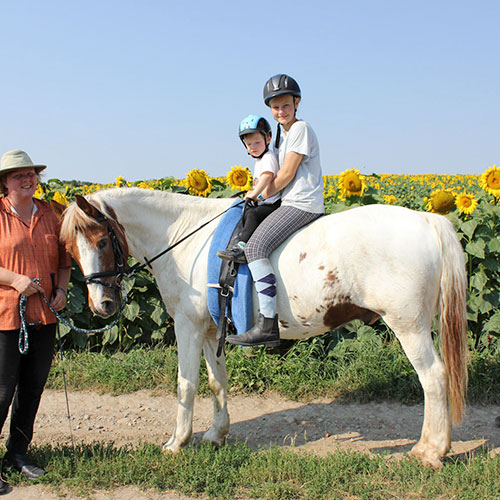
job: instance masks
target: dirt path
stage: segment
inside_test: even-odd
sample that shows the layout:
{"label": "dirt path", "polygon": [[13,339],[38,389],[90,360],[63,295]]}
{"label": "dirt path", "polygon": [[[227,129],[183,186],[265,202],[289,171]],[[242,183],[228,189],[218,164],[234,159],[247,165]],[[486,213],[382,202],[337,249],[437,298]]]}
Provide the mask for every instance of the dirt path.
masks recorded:
{"label": "dirt path", "polygon": [[[338,447],[371,453],[389,452],[389,457],[397,457],[409,451],[419,437],[423,416],[423,405],[405,406],[394,403],[345,404],[325,399],[304,403],[289,401],[275,395],[263,397],[250,397],[234,396],[229,399],[229,409],[232,421],[228,442],[245,441],[252,448],[273,444],[279,446],[293,446],[298,450],[324,455]],[[72,432],[75,442],[112,441],[118,446],[130,443],[150,442],[160,444],[166,442],[175,422],[176,400],[174,396],[154,396],[150,393],[142,391],[133,394],[116,396],[79,392],[69,394]],[[472,452],[484,443],[495,453],[500,452],[500,428],[495,427],[494,420],[500,413],[500,408],[491,406],[469,406],[463,426],[453,430],[451,455]],[[35,425],[34,443],[70,443],[64,392],[45,391]],[[176,494],[143,493],[133,488],[123,488],[110,493],[96,493],[95,500],[113,499],[118,500],[180,500],[186,498]],[[210,425],[212,417],[212,401],[207,398],[197,398],[195,406],[193,444],[199,443],[204,432]],[[47,488],[35,486],[16,488],[4,498],[10,500],[51,499],[56,498]]]}

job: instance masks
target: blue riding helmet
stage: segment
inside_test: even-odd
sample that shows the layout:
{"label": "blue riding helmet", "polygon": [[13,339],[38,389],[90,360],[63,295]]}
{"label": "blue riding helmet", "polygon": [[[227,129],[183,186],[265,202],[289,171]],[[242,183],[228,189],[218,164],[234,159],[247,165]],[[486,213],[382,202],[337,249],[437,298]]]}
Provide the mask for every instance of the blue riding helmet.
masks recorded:
{"label": "blue riding helmet", "polygon": [[239,129],[239,136],[241,140],[244,135],[259,132],[264,135],[265,138],[267,138],[268,134],[271,133],[271,128],[269,124],[265,118],[259,115],[251,114],[245,118],[240,122]]}
{"label": "blue riding helmet", "polygon": [[[249,134],[256,133],[260,133],[264,136],[266,147],[263,153],[256,158],[261,158],[268,150],[268,146],[267,139],[270,134],[272,135],[271,128],[269,124],[265,118],[259,115],[251,114],[245,118],[240,122],[239,129],[239,136],[245,147],[246,148],[244,141],[244,136]],[[253,155],[250,156],[254,157]]]}

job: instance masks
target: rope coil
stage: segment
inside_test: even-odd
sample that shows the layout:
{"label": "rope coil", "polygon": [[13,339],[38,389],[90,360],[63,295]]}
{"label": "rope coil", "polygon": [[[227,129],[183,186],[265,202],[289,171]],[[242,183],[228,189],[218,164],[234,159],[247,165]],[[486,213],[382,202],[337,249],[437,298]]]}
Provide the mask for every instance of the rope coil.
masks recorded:
{"label": "rope coil", "polygon": [[[112,328],[118,324],[123,313],[124,308],[127,303],[127,295],[123,287],[120,287],[122,296],[121,305],[116,317],[110,324],[104,327],[96,329],[83,329],[78,327],[70,322],[56,311],[50,303],[44,292],[39,292],[45,301],[50,309],[55,315],[57,319],[71,329],[83,334],[92,335],[102,333]],[[26,354],[29,348],[28,331],[29,324],[25,321],[25,313],[27,297],[21,293],[19,303],[21,323],[18,346],[21,354]],[[39,283],[37,278],[32,281]]]}

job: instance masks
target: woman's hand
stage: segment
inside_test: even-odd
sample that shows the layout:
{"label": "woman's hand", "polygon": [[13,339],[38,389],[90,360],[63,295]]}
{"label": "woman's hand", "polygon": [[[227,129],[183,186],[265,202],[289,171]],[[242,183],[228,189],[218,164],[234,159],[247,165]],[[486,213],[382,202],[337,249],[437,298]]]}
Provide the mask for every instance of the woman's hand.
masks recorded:
{"label": "woman's hand", "polygon": [[62,310],[65,307],[67,299],[66,296],[66,291],[61,288],[57,287],[55,290],[55,295],[51,301],[50,303],[55,310],[58,311]]}
{"label": "woman's hand", "polygon": [[12,278],[11,286],[16,289],[20,293],[28,297],[36,293],[43,292],[43,288],[37,283],[27,276],[18,274]]}

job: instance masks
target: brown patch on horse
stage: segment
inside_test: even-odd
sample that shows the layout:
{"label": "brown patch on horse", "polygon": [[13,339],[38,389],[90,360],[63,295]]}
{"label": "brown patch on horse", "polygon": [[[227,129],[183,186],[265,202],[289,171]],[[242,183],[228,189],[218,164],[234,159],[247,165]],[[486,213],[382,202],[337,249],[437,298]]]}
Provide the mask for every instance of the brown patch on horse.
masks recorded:
{"label": "brown patch on horse", "polygon": [[324,266],[322,265],[321,265],[317,268],[320,270],[324,270]]}
{"label": "brown patch on horse", "polygon": [[307,254],[306,252],[302,252],[304,253],[300,253],[299,258],[299,263],[303,261],[306,258]]}
{"label": "brown patch on horse", "polygon": [[327,275],[326,280],[331,283],[337,281],[338,279],[336,274],[332,271],[328,271]]}
{"label": "brown patch on horse", "polygon": [[372,311],[358,306],[347,301],[329,305],[323,319],[324,324],[331,329],[333,329],[350,322],[356,319],[360,319],[367,324],[371,324],[377,320],[380,316]]}
{"label": "brown patch on horse", "polygon": [[[87,200],[80,196],[80,205],[85,205],[85,211],[76,203],[71,203],[64,213],[62,217],[60,236],[61,241],[65,244],[67,250],[79,264],[80,256],[76,242],[78,234],[84,235],[90,246],[96,248],[100,240],[107,239],[107,244],[105,248],[100,251],[100,263],[103,270],[114,269],[114,255],[111,241],[107,226],[105,222],[97,222],[93,217],[100,214],[99,210]],[[106,205],[107,216],[110,224],[113,228],[122,247],[126,259],[128,255],[128,246],[123,228],[109,213],[115,213],[110,207]]]}
{"label": "brown patch on horse", "polygon": [[280,320],[279,322],[281,327],[286,329],[289,326],[287,322]]}

